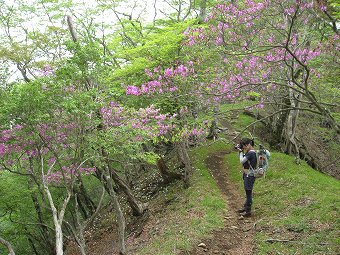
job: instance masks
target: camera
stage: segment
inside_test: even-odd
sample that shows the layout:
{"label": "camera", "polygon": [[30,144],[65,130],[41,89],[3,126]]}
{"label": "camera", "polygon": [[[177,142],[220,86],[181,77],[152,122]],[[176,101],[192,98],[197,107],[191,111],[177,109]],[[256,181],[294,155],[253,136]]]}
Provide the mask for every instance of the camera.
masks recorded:
{"label": "camera", "polygon": [[243,150],[243,145],[244,147],[243,143],[239,143],[240,144],[236,144],[234,147],[234,149],[241,151]]}

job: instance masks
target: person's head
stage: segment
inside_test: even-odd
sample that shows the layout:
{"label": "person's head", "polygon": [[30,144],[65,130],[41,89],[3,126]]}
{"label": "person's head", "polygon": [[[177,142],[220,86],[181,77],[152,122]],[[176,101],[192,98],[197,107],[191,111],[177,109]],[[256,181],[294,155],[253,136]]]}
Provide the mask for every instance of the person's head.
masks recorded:
{"label": "person's head", "polygon": [[240,143],[242,146],[243,150],[249,151],[254,145],[254,140],[247,138],[242,138],[240,142]]}

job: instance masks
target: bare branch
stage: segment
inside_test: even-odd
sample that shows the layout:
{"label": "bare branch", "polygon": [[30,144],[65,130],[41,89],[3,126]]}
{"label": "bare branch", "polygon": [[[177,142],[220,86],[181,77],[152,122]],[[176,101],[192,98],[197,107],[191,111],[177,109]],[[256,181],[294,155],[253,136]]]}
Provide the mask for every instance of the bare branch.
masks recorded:
{"label": "bare branch", "polygon": [[332,28],[335,33],[338,34],[339,34],[339,31],[337,27],[337,20],[331,16],[327,10],[324,10],[324,12],[329,19],[330,19]]}
{"label": "bare branch", "polygon": [[[192,7],[192,0],[189,0],[189,6],[187,12],[182,19],[183,22],[189,15],[191,11]],[[206,3],[206,0],[202,0],[203,3]]]}
{"label": "bare branch", "polygon": [[153,3],[154,11],[153,24],[155,27],[155,23],[157,14],[157,10],[156,6],[157,0],[154,0],[154,5]]}

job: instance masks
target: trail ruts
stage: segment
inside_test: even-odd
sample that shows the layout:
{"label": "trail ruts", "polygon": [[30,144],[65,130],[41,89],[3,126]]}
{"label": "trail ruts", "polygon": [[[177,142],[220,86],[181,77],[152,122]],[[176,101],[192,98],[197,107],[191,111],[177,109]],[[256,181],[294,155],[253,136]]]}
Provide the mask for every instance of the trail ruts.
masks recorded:
{"label": "trail ruts", "polygon": [[[227,205],[228,209],[225,215],[225,220],[223,229],[214,232],[213,237],[207,240],[201,240],[206,246],[206,248],[198,247],[198,244],[191,252],[184,252],[180,255],[188,254],[192,255],[205,254],[245,255],[249,255],[253,254],[254,245],[253,244],[253,239],[254,233],[253,224],[255,221],[255,217],[247,218],[241,218],[236,211],[244,204],[244,199],[238,192],[239,187],[231,182],[229,177],[230,173],[225,164],[223,159],[226,153],[230,153],[229,149],[224,151],[221,151],[210,154],[205,161],[205,163],[216,181],[218,186],[222,192]],[[241,172],[239,177],[242,178]]]}

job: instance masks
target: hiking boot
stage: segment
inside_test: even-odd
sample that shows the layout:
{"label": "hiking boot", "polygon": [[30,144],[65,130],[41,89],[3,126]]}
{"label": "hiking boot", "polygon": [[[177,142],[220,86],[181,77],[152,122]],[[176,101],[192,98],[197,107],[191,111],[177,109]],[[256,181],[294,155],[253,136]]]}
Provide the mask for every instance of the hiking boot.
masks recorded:
{"label": "hiking boot", "polygon": [[246,208],[244,207],[242,208],[237,211],[238,213],[242,213],[246,212]]}
{"label": "hiking boot", "polygon": [[251,211],[245,211],[239,214],[242,216],[245,217],[250,217],[251,215]]}

